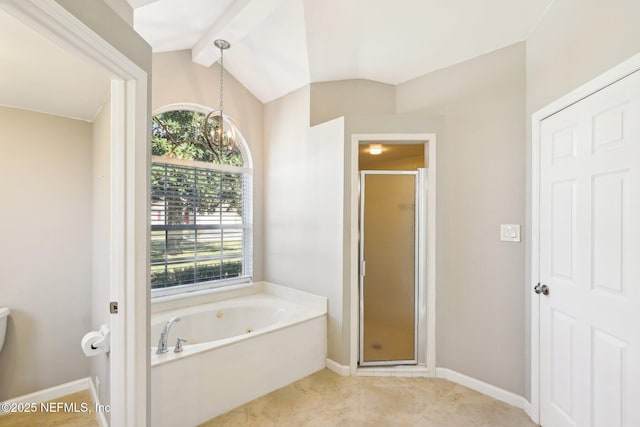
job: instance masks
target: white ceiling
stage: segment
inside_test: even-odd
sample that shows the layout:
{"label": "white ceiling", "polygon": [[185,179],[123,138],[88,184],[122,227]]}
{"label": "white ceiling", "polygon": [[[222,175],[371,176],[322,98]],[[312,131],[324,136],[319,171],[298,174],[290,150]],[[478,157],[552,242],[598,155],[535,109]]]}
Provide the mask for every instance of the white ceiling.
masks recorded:
{"label": "white ceiling", "polygon": [[231,42],[232,48],[225,53],[225,67],[263,102],[268,102],[312,82],[360,78],[396,84],[524,40],[544,14],[552,0],[371,0],[127,0],[134,9],[134,27],[156,52],[191,49],[193,61],[208,67],[218,60],[219,54],[212,41],[221,37]]}
{"label": "white ceiling", "polygon": [[91,121],[100,110],[109,91],[110,79],[92,66],[67,52],[5,12],[0,9],[0,105]]}

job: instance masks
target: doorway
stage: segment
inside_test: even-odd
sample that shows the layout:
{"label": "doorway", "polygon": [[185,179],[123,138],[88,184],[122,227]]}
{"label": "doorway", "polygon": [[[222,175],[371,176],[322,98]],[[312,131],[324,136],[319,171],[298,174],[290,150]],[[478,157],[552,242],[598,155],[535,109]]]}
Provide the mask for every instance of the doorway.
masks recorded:
{"label": "doorway", "polygon": [[[103,385],[105,392],[98,400],[110,402],[110,425],[146,425],[147,421],[148,325],[148,289],[138,284],[148,282],[148,182],[148,122],[147,105],[148,77],[146,71],[79,19],[91,7],[93,12],[109,6],[100,4],[88,6],[81,3],[63,6],[56,2],[22,1],[2,1],[0,8],[21,22],[65,54],[85,62],[103,74],[108,81],[108,100],[102,112],[106,118],[101,122],[98,141],[109,147],[102,153],[106,161],[101,163],[110,177],[104,182],[109,189],[104,198],[110,202],[97,223],[108,222],[108,228],[101,226],[104,239],[94,239],[100,250],[110,253],[110,261],[99,264],[107,270],[109,279],[105,286],[99,286],[97,307],[111,331],[110,352],[104,364]],[[77,302],[73,293],[58,292],[63,299],[57,305],[63,307]],[[63,352],[78,352],[81,335],[65,346]],[[38,98],[45,92],[31,87],[30,94]],[[83,92],[79,84],[72,87],[72,93]],[[92,375],[82,382],[83,386],[93,382]],[[49,89],[59,87],[55,80]],[[104,14],[105,21],[113,17],[108,14]],[[119,34],[119,40],[125,40],[126,35]],[[100,422],[106,423],[105,417],[100,417]],[[63,104],[58,93],[58,103]],[[55,394],[61,390],[56,386]],[[46,176],[41,178],[46,183]]]}
{"label": "doorway", "polygon": [[534,116],[534,175],[532,289],[532,418],[543,425],[565,426],[574,425],[639,425],[640,409],[632,403],[640,399],[640,368],[635,361],[640,359],[640,333],[637,326],[640,321],[640,270],[634,261],[640,253],[640,227],[637,220],[640,208],[640,73],[640,56],[628,61]]}
{"label": "doorway", "polygon": [[[350,229],[351,327],[351,353],[349,369],[352,375],[401,374],[399,368],[408,375],[435,376],[435,177],[436,139],[434,134],[353,134],[351,148],[351,225]],[[368,255],[387,260],[387,264],[394,265],[397,258],[408,262],[395,271],[379,268],[386,277],[402,277],[402,285],[386,286],[384,277],[376,284],[370,281],[376,269],[371,262],[361,270],[361,243],[389,240],[395,234],[390,231],[385,236],[359,240],[370,231],[391,230],[384,218],[392,213],[383,211],[361,222],[360,198],[365,195],[364,209],[393,206],[404,214],[403,234],[411,236],[397,252],[381,249],[377,255],[368,248]],[[376,201],[375,197],[398,197],[393,191],[373,197],[369,190],[395,186],[404,180],[409,183],[402,193],[410,196],[404,201],[397,199],[385,204]],[[387,311],[377,308],[390,292],[403,309]],[[382,157],[370,156],[372,146],[382,145],[382,151],[389,153],[388,162],[381,162]],[[413,152],[411,156],[398,155],[403,146]],[[370,295],[360,294],[361,289],[374,291]],[[361,175],[363,171],[364,190],[360,192]],[[420,206],[424,206],[421,216],[416,208]],[[392,330],[401,330],[401,334],[392,334]],[[363,278],[366,283],[364,287],[359,286]],[[393,293],[396,286],[403,291]],[[405,160],[408,156],[412,158],[408,165]],[[381,262],[373,261],[377,268]],[[361,225],[370,230],[360,230]],[[426,166],[422,173],[417,170]],[[376,302],[376,287],[379,295]]]}
{"label": "doorway", "polygon": [[360,358],[359,366],[417,364],[417,356],[419,281],[420,239],[420,218],[423,214],[421,199],[424,187],[424,168],[417,171],[361,171],[360,190]]}

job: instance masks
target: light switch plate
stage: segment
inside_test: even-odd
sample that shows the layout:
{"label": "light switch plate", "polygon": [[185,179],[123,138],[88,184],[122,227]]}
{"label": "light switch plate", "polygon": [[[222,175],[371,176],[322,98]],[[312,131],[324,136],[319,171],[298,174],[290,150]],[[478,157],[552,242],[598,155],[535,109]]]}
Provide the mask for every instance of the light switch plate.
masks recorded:
{"label": "light switch plate", "polygon": [[500,229],[500,240],[503,241],[516,242],[520,242],[520,224],[501,224]]}

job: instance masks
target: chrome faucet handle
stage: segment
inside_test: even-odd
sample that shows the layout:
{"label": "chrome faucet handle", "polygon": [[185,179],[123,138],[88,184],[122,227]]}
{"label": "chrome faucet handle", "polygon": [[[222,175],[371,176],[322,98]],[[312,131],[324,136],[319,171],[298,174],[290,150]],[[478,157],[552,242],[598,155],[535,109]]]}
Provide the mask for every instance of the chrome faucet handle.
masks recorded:
{"label": "chrome faucet handle", "polygon": [[177,340],[176,344],[174,348],[174,353],[182,352],[183,351],[183,347],[182,344],[187,342],[187,339],[177,338]]}

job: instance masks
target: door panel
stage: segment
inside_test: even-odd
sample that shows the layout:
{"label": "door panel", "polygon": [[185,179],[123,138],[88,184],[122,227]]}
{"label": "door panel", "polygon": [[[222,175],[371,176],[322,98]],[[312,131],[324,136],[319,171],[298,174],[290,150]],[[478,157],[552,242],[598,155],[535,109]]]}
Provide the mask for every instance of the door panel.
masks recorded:
{"label": "door panel", "polygon": [[640,257],[640,74],[636,73],[544,120],[541,126],[540,171],[540,280],[549,290],[548,295],[540,294],[540,421],[543,426],[640,426],[640,400],[640,271],[638,266]]}
{"label": "door panel", "polygon": [[361,247],[365,268],[361,283],[361,364],[415,363],[416,309],[416,191],[417,173],[400,173],[362,172],[362,183],[361,206],[362,212],[361,237],[362,243]]}

